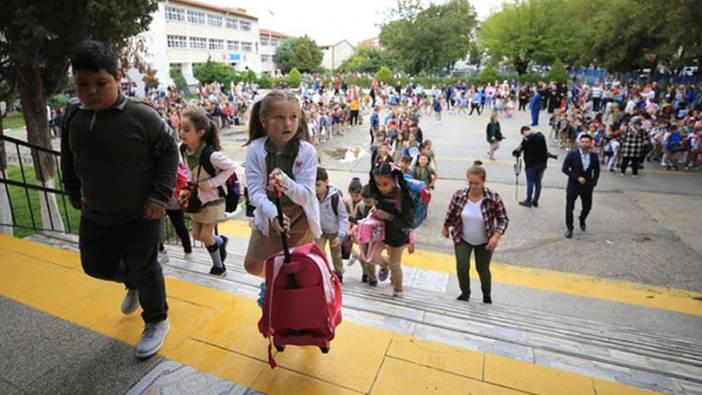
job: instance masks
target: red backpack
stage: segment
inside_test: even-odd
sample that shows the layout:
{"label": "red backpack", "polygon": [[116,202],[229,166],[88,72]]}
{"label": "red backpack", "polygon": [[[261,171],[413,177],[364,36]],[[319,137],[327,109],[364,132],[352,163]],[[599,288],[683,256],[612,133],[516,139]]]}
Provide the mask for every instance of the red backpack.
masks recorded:
{"label": "red backpack", "polygon": [[[330,341],[334,339],[336,327],[342,322],[341,307],[342,298],[340,281],[332,270],[325,254],[314,242],[288,250],[285,233],[283,235],[283,251],[266,259],[266,289],[262,315],[258,323],[260,333],[269,340],[268,351],[269,366],[274,369],[277,365],[272,355],[272,344],[280,352],[284,351],[286,345],[311,345],[319,347],[322,353],[329,353]],[[277,202],[280,221],[282,218],[279,203]]]}

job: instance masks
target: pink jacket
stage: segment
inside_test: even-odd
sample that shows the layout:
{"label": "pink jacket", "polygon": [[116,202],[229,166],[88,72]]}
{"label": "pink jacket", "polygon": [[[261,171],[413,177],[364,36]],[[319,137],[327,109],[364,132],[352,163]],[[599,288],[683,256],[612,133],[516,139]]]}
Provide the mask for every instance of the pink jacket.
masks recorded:
{"label": "pink jacket", "polygon": [[[225,184],[227,179],[235,172],[235,163],[221,152],[216,151],[211,154],[210,160],[217,173],[214,177],[210,177],[204,168],[200,170],[198,189],[198,194],[199,198],[203,204],[220,199],[219,193],[217,187]],[[190,170],[190,181],[194,183],[198,173],[199,165]]]}

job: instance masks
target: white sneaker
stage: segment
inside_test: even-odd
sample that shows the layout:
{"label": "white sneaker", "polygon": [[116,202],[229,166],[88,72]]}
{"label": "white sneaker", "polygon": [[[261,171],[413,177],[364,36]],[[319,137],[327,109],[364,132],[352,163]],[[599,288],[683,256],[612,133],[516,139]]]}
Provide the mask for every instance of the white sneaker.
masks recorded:
{"label": "white sneaker", "polygon": [[127,292],[122,302],[121,307],[121,312],[126,315],[131,314],[137,310],[139,306],[138,290],[134,289],[127,289]]}
{"label": "white sneaker", "polygon": [[403,296],[403,291],[393,290],[393,297],[400,298],[404,297]]}
{"label": "white sneaker", "polygon": [[166,335],[170,328],[169,322],[167,319],[156,323],[146,323],[141,339],[136,348],[135,353],[138,358],[145,359],[155,355],[162,348]]}

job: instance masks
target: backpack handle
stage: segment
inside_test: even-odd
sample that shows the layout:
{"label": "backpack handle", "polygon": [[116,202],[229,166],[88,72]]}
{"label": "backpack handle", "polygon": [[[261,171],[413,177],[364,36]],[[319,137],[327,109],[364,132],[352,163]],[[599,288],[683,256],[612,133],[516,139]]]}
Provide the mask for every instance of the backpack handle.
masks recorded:
{"label": "backpack handle", "polygon": [[[284,257],[284,264],[288,264],[292,261],[291,255],[288,244],[287,233],[284,228],[284,217],[283,212],[281,206],[280,200],[282,193],[278,191],[276,194],[275,203],[277,211],[277,218],[280,225],[282,229],[281,238],[283,247]],[[297,288],[295,281],[294,274],[290,272],[286,273],[287,288],[290,289]]]}

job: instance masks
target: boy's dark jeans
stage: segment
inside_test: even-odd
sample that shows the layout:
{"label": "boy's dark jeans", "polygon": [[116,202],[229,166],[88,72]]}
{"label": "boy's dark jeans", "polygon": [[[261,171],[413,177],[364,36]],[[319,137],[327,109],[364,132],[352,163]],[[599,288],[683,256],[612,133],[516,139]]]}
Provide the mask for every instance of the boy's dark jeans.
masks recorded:
{"label": "boy's dark jeans", "polygon": [[131,222],[113,226],[102,226],[81,217],[79,236],[79,241],[81,261],[84,272],[90,276],[101,279],[123,283],[129,288],[138,290],[140,303],[143,309],[142,318],[146,323],[159,322],[167,318],[168,307],[166,300],[165,283],[161,267],[157,259],[161,220],[150,220],[138,219]]}

